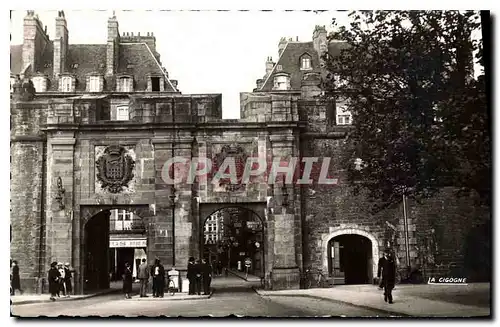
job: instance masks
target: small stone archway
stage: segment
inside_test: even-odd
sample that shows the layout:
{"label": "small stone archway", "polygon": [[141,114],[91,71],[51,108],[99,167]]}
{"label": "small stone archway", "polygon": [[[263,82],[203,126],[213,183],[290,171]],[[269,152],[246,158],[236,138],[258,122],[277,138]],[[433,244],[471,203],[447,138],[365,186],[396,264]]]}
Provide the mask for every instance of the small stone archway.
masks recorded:
{"label": "small stone archway", "polygon": [[377,240],[375,236],[367,231],[356,228],[349,228],[342,227],[330,230],[330,233],[323,235],[322,240],[322,267],[323,271],[328,271],[328,249],[329,241],[338,236],[343,235],[358,235],[363,236],[367,238],[371,241],[372,247],[372,256],[371,260],[372,266],[372,276],[370,276],[372,280],[377,274],[377,267],[379,255],[379,245]]}

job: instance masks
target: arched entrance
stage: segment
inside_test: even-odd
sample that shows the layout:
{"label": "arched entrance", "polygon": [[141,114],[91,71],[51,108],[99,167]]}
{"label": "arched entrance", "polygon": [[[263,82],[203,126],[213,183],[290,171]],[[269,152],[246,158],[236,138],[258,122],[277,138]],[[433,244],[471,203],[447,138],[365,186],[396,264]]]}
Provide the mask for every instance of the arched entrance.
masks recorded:
{"label": "arched entrance", "polygon": [[83,291],[89,291],[110,288],[110,281],[122,280],[121,279],[126,261],[133,267],[133,276],[137,276],[137,267],[142,259],[147,259],[147,236],[145,225],[141,217],[128,210],[122,208],[120,209],[107,209],[99,212],[86,221],[84,226],[83,259]]}
{"label": "arched entrance", "polygon": [[374,236],[366,231],[351,228],[349,229],[341,229],[335,230],[328,234],[325,234],[323,238],[323,270],[328,273],[333,280],[334,284],[367,284],[372,282],[377,273],[377,263],[379,255],[378,243]]}
{"label": "arched entrance", "polygon": [[249,259],[251,263],[247,273],[261,277],[265,276],[264,253],[264,221],[253,211],[249,209],[241,207],[226,207],[221,208],[210,214],[203,220],[201,225],[200,246],[202,257],[207,259],[220,273],[224,267],[234,270],[246,271],[245,261]]}

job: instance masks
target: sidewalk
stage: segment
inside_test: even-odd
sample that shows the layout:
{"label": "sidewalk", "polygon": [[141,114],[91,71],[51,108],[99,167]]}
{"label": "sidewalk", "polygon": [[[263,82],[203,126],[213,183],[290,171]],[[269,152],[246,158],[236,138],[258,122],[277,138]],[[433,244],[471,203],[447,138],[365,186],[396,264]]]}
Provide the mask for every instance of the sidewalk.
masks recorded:
{"label": "sidewalk", "polygon": [[[255,290],[260,296],[284,296],[309,297],[345,303],[369,309],[379,310],[397,316],[432,317],[468,317],[491,316],[490,306],[469,305],[449,302],[456,296],[482,297],[480,302],[484,303],[484,297],[489,297],[490,283],[478,283],[465,286],[437,286],[424,284],[420,285],[397,285],[393,292],[394,304],[389,304],[383,301],[383,292],[373,285],[338,285],[331,288],[322,288],[299,290],[291,290],[273,291]],[[439,300],[448,294],[447,301]]]}
{"label": "sidewalk", "polygon": [[258,282],[260,285],[261,281],[261,278],[257,276],[249,274],[247,276],[245,272],[241,272],[236,270],[228,270],[228,272],[236,276],[249,282]]}
{"label": "sidewalk", "polygon": [[197,300],[210,299],[214,292],[213,288],[211,292],[209,295],[189,295],[185,293],[178,292],[173,295],[171,295],[167,293],[164,294],[164,297],[159,298],[157,297],[153,297],[151,293],[150,295],[149,293],[147,297],[140,297],[140,295],[136,295],[131,297],[131,300],[142,301],[163,301],[186,300]]}
{"label": "sidewalk", "polygon": [[[46,294],[29,294],[17,295],[11,296],[11,305],[18,305],[38,303],[43,303],[54,302],[50,300],[50,294],[44,293]],[[92,293],[80,295],[72,295],[69,297],[64,297],[56,298],[56,302],[79,300],[90,298],[98,296],[117,292],[121,291],[122,287],[122,282],[112,282],[109,289],[103,290],[99,290]]]}

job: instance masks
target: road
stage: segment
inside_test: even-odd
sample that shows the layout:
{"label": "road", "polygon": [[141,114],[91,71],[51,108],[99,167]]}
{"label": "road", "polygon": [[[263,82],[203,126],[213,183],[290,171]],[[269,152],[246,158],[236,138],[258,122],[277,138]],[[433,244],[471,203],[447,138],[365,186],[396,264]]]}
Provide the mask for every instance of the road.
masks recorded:
{"label": "road", "polygon": [[111,294],[80,300],[61,302],[16,305],[11,307],[12,314],[27,317],[47,316],[51,317],[64,316],[122,316],[133,317],[140,316],[199,317],[204,316],[223,317],[233,314],[237,316],[268,317],[300,317],[335,316],[357,317],[362,316],[366,317],[387,316],[383,313],[353,306],[329,301],[302,297],[285,297],[279,296],[261,297],[252,290],[251,284],[236,277],[222,277],[214,279],[213,286],[216,290],[210,299],[196,300],[169,301],[163,299],[142,301],[133,299],[127,300],[120,294]]}

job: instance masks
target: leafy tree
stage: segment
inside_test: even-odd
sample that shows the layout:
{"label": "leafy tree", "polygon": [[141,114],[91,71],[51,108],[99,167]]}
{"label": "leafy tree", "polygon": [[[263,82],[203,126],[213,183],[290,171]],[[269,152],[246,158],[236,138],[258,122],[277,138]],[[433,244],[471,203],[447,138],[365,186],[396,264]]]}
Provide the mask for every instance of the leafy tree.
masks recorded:
{"label": "leafy tree", "polygon": [[[356,11],[349,14],[351,21],[349,27],[339,26],[333,21],[335,32],[329,36],[330,40],[343,42],[343,50],[336,56],[324,56],[328,75],[324,82],[327,97],[336,99],[337,103],[345,101],[353,117],[353,128],[348,137],[351,148],[346,153],[344,165],[348,172],[349,181],[357,190],[361,187],[368,189],[370,198],[378,200],[377,210],[402,201],[403,194],[418,200],[431,196],[444,186],[457,186],[463,190],[476,189],[485,199],[489,193],[490,167],[490,142],[484,83],[472,79],[473,65],[473,52],[478,50],[479,43],[471,39],[471,32],[479,27],[478,14],[473,12],[441,11]],[[363,159],[363,169],[355,171],[353,161],[356,157]]]}

